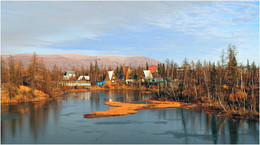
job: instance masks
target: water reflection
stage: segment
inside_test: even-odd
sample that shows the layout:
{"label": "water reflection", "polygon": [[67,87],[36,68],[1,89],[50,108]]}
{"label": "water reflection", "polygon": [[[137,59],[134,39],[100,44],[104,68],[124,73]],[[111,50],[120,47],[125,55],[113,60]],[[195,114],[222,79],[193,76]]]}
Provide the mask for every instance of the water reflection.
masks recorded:
{"label": "water reflection", "polygon": [[[202,143],[215,143],[213,144],[221,143],[226,144],[226,143],[230,144],[259,143],[259,122],[254,121],[238,120],[222,118],[219,118],[214,115],[206,114],[198,110],[179,109],[181,110],[173,112],[177,113],[172,117],[168,109],[163,111],[158,114],[158,119],[162,119],[161,114],[163,114],[168,121],[170,117],[171,118],[180,118],[180,123],[174,123],[180,125],[180,131],[172,130],[168,130],[164,132],[155,135],[172,135],[175,139],[180,137],[183,139],[182,143],[187,144],[192,143],[196,143],[196,140],[200,138],[206,142],[199,142]],[[247,124],[254,124],[254,128],[245,125]],[[165,111],[167,113],[165,116]],[[174,119],[177,120],[179,119]]]}
{"label": "water reflection", "polygon": [[254,121],[232,120],[224,118],[219,118],[214,115],[206,114],[199,110],[187,109],[161,109],[141,110],[136,114],[126,116],[92,119],[83,118],[83,114],[95,111],[108,110],[110,107],[103,104],[108,101],[134,102],[150,98],[152,94],[145,94],[135,91],[94,91],[90,92],[78,93],[65,95],[62,99],[55,100],[48,102],[31,103],[15,105],[1,105],[2,112],[1,117],[1,132],[2,143],[180,143],[184,144],[193,143],[241,143],[259,143],[259,122]]}

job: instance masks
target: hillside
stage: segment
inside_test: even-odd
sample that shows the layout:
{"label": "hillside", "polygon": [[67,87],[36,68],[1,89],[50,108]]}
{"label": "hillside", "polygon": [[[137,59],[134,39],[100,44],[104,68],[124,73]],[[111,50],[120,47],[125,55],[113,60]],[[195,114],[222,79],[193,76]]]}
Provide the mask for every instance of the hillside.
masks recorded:
{"label": "hillside", "polygon": [[[96,60],[98,64],[100,67],[102,64],[107,67],[109,66],[112,67],[116,67],[116,66],[121,64],[130,65],[134,67],[141,66],[145,66],[146,62],[150,65],[156,65],[161,62],[154,59],[149,58],[142,56],[127,56],[123,57],[119,56],[92,56],[76,54],[59,54],[55,55],[38,55],[38,58],[43,58],[45,64],[47,68],[51,69],[54,65],[55,64],[59,67],[60,67],[64,70],[69,70],[73,65],[79,67],[83,66],[85,67],[89,67],[91,61],[92,62],[94,66],[95,62]],[[11,56],[15,57],[13,58],[16,60],[20,59],[25,67],[27,67],[30,62],[32,55],[33,54],[16,54]],[[9,55],[1,55],[5,60],[8,59]]]}

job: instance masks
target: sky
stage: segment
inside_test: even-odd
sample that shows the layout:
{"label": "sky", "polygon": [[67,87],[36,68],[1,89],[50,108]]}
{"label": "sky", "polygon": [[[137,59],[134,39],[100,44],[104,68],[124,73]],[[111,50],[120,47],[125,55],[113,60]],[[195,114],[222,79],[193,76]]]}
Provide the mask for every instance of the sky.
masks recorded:
{"label": "sky", "polygon": [[1,50],[1,54],[31,54],[35,52],[38,54],[83,54],[93,56],[99,55],[126,56],[135,56],[140,55],[159,60],[163,62],[166,58],[171,59],[180,65],[186,57],[189,61],[208,60],[215,62],[219,61],[222,49],[226,50],[229,44],[236,45],[238,54],[237,55],[238,62],[246,64],[247,59],[251,61],[259,62],[259,1],[211,1],[205,2],[201,1],[185,2],[170,1],[136,2],[124,2],[120,1],[108,2],[87,1],[67,2],[69,1],[51,2],[44,1],[38,2],[1,1],[1,31],[2,37]]}

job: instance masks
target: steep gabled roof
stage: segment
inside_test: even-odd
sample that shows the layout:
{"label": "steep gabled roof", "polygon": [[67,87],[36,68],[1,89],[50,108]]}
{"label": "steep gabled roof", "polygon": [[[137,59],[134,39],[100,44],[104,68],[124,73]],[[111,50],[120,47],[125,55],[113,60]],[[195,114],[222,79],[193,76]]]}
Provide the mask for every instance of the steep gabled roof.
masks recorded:
{"label": "steep gabled roof", "polygon": [[113,75],[113,71],[108,71],[109,80],[111,80]]}
{"label": "steep gabled roof", "polygon": [[154,73],[156,71],[157,67],[158,66],[149,66],[149,69],[147,69],[151,71],[151,73]]}
{"label": "steep gabled roof", "polygon": [[143,70],[144,75],[146,79],[152,79],[153,78],[152,74],[150,70]]}
{"label": "steep gabled roof", "polygon": [[78,79],[79,81],[83,79],[83,77],[86,81],[90,80],[90,77],[89,76],[80,76]]}

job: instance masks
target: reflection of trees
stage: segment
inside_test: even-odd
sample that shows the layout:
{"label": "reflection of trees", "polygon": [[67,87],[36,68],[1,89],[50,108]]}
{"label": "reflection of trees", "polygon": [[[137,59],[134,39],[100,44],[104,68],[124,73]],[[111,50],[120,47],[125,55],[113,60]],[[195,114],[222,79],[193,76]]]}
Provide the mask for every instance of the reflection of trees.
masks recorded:
{"label": "reflection of trees", "polygon": [[187,132],[185,120],[183,113],[183,109],[179,109],[181,110],[182,122],[183,127],[185,136],[185,143],[188,144],[187,136]]}
{"label": "reflection of trees", "polygon": [[55,106],[52,108],[53,112],[53,117],[56,124],[57,124],[59,117],[57,114],[59,114],[60,110],[61,112],[61,107],[60,107],[62,103],[62,101],[58,100],[56,101],[52,101],[49,103],[51,106]]}
{"label": "reflection of trees", "polygon": [[254,134],[254,137],[257,142],[259,142],[259,130],[256,129],[259,127],[259,122],[251,121],[249,121],[247,122],[249,130],[253,132],[251,133]]}
{"label": "reflection of trees", "polygon": [[210,125],[211,114],[207,115],[206,116],[206,121],[205,119],[206,125],[206,130],[205,131],[207,135],[209,133]]}
{"label": "reflection of trees", "polygon": [[95,111],[100,110],[100,104],[99,106],[100,100],[101,95],[99,94],[104,94],[104,93],[97,91],[99,92],[92,93],[87,95],[89,95],[89,99],[88,97],[90,103],[90,107],[91,109],[94,108],[95,105],[96,110],[92,110],[90,111]]}
{"label": "reflection of trees", "polygon": [[[226,143],[225,135],[226,136],[225,130],[228,132],[229,136],[229,140],[231,144],[236,143],[238,143],[238,132],[241,125],[241,121],[237,120],[232,120],[224,118],[219,118],[214,115],[209,114],[205,114],[201,112],[200,111],[196,112],[189,110],[181,109],[180,108],[178,116],[173,116],[173,118],[176,118],[181,117],[182,121],[181,123],[185,137],[185,144],[189,143],[189,139],[188,134],[189,136],[189,131],[193,131],[194,128],[198,133],[200,129],[201,128],[205,128],[205,134],[211,134],[213,143],[218,144],[216,143]],[[257,122],[253,121],[247,121],[249,125],[251,122],[251,128],[242,128],[244,129],[248,129],[256,131],[253,133],[256,140],[259,139],[258,134],[256,129],[257,127]],[[199,125],[200,127],[196,130],[198,123],[197,125],[198,120],[200,122]],[[158,114],[158,116],[163,115],[163,112],[160,111],[161,114]],[[229,126],[229,128],[225,128],[225,124]],[[191,126],[192,126],[191,130],[186,127]],[[218,142],[219,138],[221,138],[220,142]],[[200,119],[203,118],[202,120]]]}
{"label": "reflection of trees", "polygon": [[[48,102],[29,103],[25,104],[15,105],[2,105],[1,108],[3,112],[18,113],[20,114],[20,118],[7,120],[2,121],[1,128],[2,134],[1,132],[2,143],[6,140],[11,136],[13,137],[18,136],[17,129],[22,132],[24,125],[29,123],[29,128],[32,136],[37,144],[40,135],[44,135],[47,125],[49,117],[51,111],[56,124],[59,117],[59,113],[61,109],[62,103],[67,102],[72,99],[75,100],[76,103],[85,99],[88,99],[85,101],[90,102],[90,108],[99,109],[99,104],[102,107],[105,102],[110,98],[114,101],[118,98],[122,99],[126,97],[126,101],[133,101],[140,100],[148,98],[150,94],[144,94],[139,92],[129,91],[122,92],[108,91],[99,91],[99,92],[88,94],[82,93],[75,97],[74,98],[75,94],[67,95],[73,97],[65,97],[61,99]],[[238,143],[238,131],[240,127],[242,122],[246,125],[242,130],[249,130],[244,133],[250,133],[250,137],[256,140],[257,143],[259,138],[258,136],[259,134],[257,128],[259,123],[254,121],[233,121],[228,119],[223,118],[219,118],[214,115],[209,115],[205,114],[201,111],[197,111],[189,109],[173,109],[176,111],[168,111],[168,109],[159,109],[161,110],[152,112],[156,112],[159,120],[162,119],[167,120],[167,118],[178,119],[182,119],[175,125],[180,125],[185,136],[185,143],[191,142],[189,135],[195,133],[203,134],[203,130],[205,135],[211,133],[212,137],[212,141],[215,143],[226,143],[225,136],[227,139],[227,143]],[[28,116],[29,118],[29,122],[25,122]],[[249,138],[245,134],[245,140]],[[125,97],[121,96],[125,95]]]}
{"label": "reflection of trees", "polygon": [[34,138],[35,143],[37,143],[37,141],[39,133],[43,133],[41,134],[44,135],[44,129],[46,128],[46,124],[49,118],[49,114],[51,109],[50,106],[51,103],[47,102],[40,102],[35,104],[31,104],[32,106],[30,107],[34,109],[31,109],[30,114],[29,123],[30,121],[30,129]]}
{"label": "reflection of trees", "polygon": [[11,119],[11,123],[12,129],[11,127],[12,136],[15,136],[16,130],[16,120],[15,119]]}
{"label": "reflection of trees", "polygon": [[6,130],[5,129],[6,125],[4,121],[1,121],[1,145],[3,143],[5,138],[5,134]]}
{"label": "reflection of trees", "polygon": [[[13,113],[17,113],[20,114],[20,118],[16,119],[12,119],[1,121],[1,132],[2,130],[1,136],[3,140],[9,131],[13,137],[15,137],[17,132],[17,128],[18,126],[20,132],[22,132],[23,128],[23,121],[26,117],[25,114],[29,114],[29,127],[36,143],[38,138],[39,133],[44,134],[44,129],[46,128],[46,124],[49,118],[49,113],[50,113],[52,109],[55,113],[54,112],[55,118],[54,116],[55,122],[58,118],[58,114],[59,108],[58,102],[59,101],[56,100],[48,102],[47,101],[42,102],[30,103],[15,105],[2,106],[2,108],[4,107],[5,112]],[[52,107],[50,106],[55,106],[56,107]]]}
{"label": "reflection of trees", "polygon": [[139,91],[131,91],[133,90],[126,91],[122,91],[110,90],[108,91],[104,91],[104,93],[106,97],[106,101],[110,101],[111,103],[111,101],[122,102],[134,102],[150,98],[152,97],[152,94],[144,94]]}
{"label": "reflection of trees", "polygon": [[215,115],[213,115],[211,119],[211,129],[213,138],[214,144],[217,144],[218,136],[218,128],[219,124],[218,126]]}
{"label": "reflection of trees", "polygon": [[229,129],[230,135],[230,144],[237,144],[238,137],[238,133],[239,123],[241,121],[237,120],[228,120]]}

